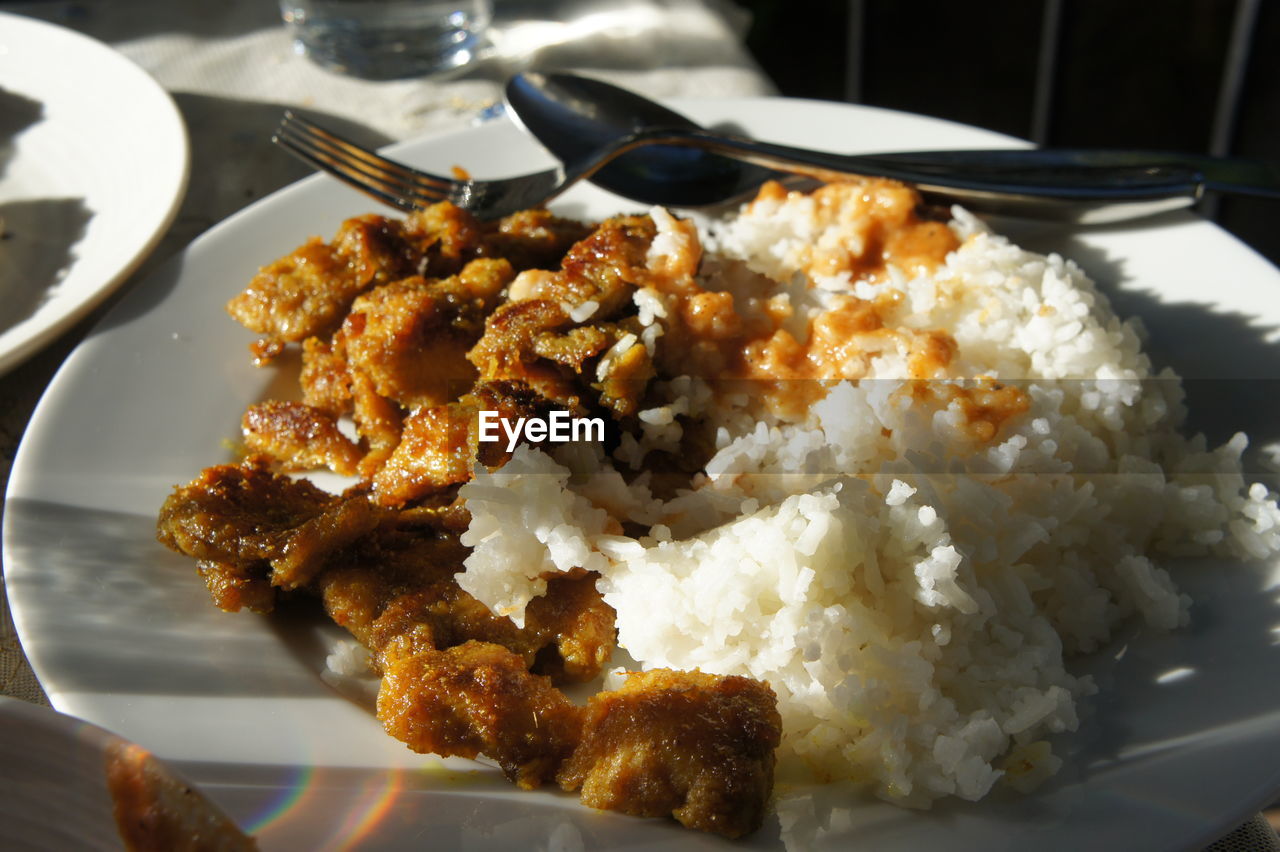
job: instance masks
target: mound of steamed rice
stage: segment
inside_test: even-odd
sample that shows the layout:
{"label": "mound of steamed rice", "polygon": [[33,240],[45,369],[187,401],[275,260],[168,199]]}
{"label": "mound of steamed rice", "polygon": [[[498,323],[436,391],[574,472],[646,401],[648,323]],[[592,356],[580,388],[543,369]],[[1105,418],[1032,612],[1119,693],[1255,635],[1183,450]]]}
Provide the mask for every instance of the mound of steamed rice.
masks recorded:
{"label": "mound of steamed rice", "polygon": [[[893,321],[903,328],[944,328],[958,343],[955,377],[990,376],[1019,383],[1030,408],[1005,423],[995,442],[974,442],[953,406],[925,405],[903,390],[904,358],[890,347],[873,359],[865,379],[840,383],[801,417],[788,420],[747,399],[719,396],[688,376],[662,383],[671,403],[641,414],[645,434],[605,460],[595,448],[564,447],[554,457],[524,446],[501,471],[481,472],[461,490],[474,519],[463,541],[475,548],[458,580],[474,596],[518,621],[549,573],[583,567],[601,572],[600,588],[618,613],[619,643],[641,664],[745,675],[768,681],[777,693],[785,731],[778,770],[785,776],[854,781],[888,800],[919,807],[948,794],[978,800],[1000,779],[1027,790],[1059,767],[1045,735],[1077,728],[1076,700],[1095,688],[1067,671],[1066,657],[1098,648],[1128,618],[1165,631],[1187,623],[1189,602],[1153,558],[1209,553],[1260,559],[1280,549],[1280,511],[1264,486],[1246,484],[1241,473],[1242,435],[1214,450],[1181,435],[1182,390],[1173,374],[1154,375],[1134,326],[1118,319],[1079,268],[1061,258],[1025,252],[956,211],[951,226],[964,241],[940,269],[911,277],[895,269],[877,283],[805,278],[804,247],[840,236],[816,223],[811,199],[795,196],[752,206],[704,240],[711,248],[699,283],[711,290],[749,286],[787,293],[801,314],[822,311],[826,294],[848,289],[867,299],[898,293]],[[643,474],[628,484],[617,472],[650,448],[678,446],[682,421],[714,430],[717,452],[690,490],[663,502],[649,493]],[[640,294],[641,320],[661,327],[662,307]],[[640,539],[619,535],[621,520],[649,530]]]}

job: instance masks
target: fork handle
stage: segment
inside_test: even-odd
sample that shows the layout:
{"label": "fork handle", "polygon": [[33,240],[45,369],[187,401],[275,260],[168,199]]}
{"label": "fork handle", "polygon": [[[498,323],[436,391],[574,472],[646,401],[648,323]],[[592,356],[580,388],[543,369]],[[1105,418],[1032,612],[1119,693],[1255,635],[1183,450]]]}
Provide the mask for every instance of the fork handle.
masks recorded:
{"label": "fork handle", "polygon": [[1120,221],[1192,205],[1209,189],[1280,197],[1280,181],[1274,167],[1242,160],[1178,155],[1158,152],[1078,149],[1025,149],[844,155],[793,147],[710,131],[658,128],[637,132],[627,140],[628,148],[657,144],[671,144],[705,149],[765,167],[826,180],[848,174],[889,178],[912,184],[930,196],[962,203],[974,211],[1089,224]]}

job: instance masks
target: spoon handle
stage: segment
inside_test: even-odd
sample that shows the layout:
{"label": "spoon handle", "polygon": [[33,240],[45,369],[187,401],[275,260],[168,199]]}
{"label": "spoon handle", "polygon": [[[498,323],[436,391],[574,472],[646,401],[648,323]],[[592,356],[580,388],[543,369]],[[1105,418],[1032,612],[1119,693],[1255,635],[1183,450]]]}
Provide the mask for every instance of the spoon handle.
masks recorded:
{"label": "spoon handle", "polygon": [[911,183],[927,195],[963,204],[974,211],[1088,224],[1114,222],[1189,206],[1210,190],[1280,198],[1280,174],[1273,165],[1245,160],[1141,151],[1093,149],[1022,149],[843,155],[764,142],[744,137],[699,130],[658,128],[639,131],[619,143],[626,150],[656,143],[701,148],[772,169],[826,180],[848,174],[888,178]]}

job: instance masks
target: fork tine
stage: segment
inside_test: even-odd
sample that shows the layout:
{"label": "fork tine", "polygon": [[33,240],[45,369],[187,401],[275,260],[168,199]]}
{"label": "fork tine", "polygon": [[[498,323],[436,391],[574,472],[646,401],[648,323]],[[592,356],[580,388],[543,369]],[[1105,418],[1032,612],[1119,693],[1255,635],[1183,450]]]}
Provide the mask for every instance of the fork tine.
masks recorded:
{"label": "fork tine", "polygon": [[408,168],[360,147],[298,117],[291,112],[287,112],[272,140],[318,169],[332,174],[355,188],[402,209],[413,210],[447,199],[463,199],[470,191],[469,183],[449,180]]}
{"label": "fork tine", "polygon": [[343,169],[353,175],[360,175],[390,187],[402,187],[409,193],[420,191],[436,196],[446,193],[450,186],[442,182],[427,183],[407,180],[397,173],[386,171],[368,159],[356,157],[343,150],[334,148],[323,141],[305,133],[299,133],[290,128],[282,127],[276,134],[276,141],[289,143],[295,148],[306,151],[322,161]]}
{"label": "fork tine", "polygon": [[386,189],[406,195],[422,195],[435,201],[443,197],[451,190],[444,182],[424,182],[407,179],[398,173],[388,172],[366,158],[357,157],[342,149],[337,149],[321,140],[304,132],[300,133],[289,127],[282,127],[276,134],[276,142],[288,142],[293,149],[304,151],[331,169],[341,169],[353,178],[357,178],[364,182],[373,182]]}
{"label": "fork tine", "polygon": [[345,148],[336,149],[306,132],[297,132],[283,124],[272,140],[318,169],[331,173],[358,189],[369,192],[380,200],[391,200],[396,206],[410,210],[448,198],[456,188],[454,184],[439,180],[431,182],[404,179],[399,172],[388,174],[379,170],[376,157],[357,157]]}
{"label": "fork tine", "polygon": [[422,201],[403,192],[385,189],[369,182],[367,176],[354,174],[343,164],[336,164],[333,160],[321,157],[285,137],[275,136],[272,140],[295,156],[320,171],[325,172],[354,188],[378,200],[407,211],[416,210],[439,198]]}
{"label": "fork tine", "polygon": [[541,206],[564,190],[568,185],[587,176],[584,169],[568,175],[560,167],[513,177],[485,180],[451,179],[429,174],[395,162],[347,141],[288,110],[271,140],[315,168],[328,173],[358,190],[392,206],[411,211],[447,200],[483,219],[495,219],[527,208]]}
{"label": "fork tine", "polygon": [[357,160],[381,171],[401,177],[407,181],[446,191],[452,189],[456,181],[411,168],[401,163],[384,157],[337,135],[290,110],[286,109],[280,130],[300,131],[325,147],[353,161]]}
{"label": "fork tine", "polygon": [[461,182],[417,170],[381,156],[340,137],[290,111],[286,111],[284,119],[276,133],[280,135],[288,134],[316,153],[322,152],[364,174],[376,177],[389,185],[405,186],[406,192],[421,190],[437,198],[459,191]]}
{"label": "fork tine", "polygon": [[288,138],[277,140],[279,144],[295,156],[316,168],[379,200],[386,201],[402,209],[411,211],[442,200],[443,196],[438,193],[425,194],[400,184],[371,176],[360,171],[348,163],[294,142]]}

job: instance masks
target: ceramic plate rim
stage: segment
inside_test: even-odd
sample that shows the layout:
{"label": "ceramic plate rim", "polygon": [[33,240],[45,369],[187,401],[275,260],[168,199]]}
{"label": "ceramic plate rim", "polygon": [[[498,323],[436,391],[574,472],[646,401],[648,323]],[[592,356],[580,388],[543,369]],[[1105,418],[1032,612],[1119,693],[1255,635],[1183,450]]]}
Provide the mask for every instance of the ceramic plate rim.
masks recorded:
{"label": "ceramic plate rim", "polygon": [[[25,58],[37,57],[35,66],[25,64],[22,75],[54,80],[31,88],[58,89],[58,74],[68,74],[68,67],[54,63],[82,62],[77,79],[92,92],[95,86],[124,83],[128,90],[101,88],[94,99],[129,112],[137,126],[121,122],[93,124],[97,134],[108,134],[111,144],[124,147],[144,128],[147,134],[162,141],[162,156],[129,162],[130,174],[139,185],[144,181],[158,185],[141,210],[129,205],[118,214],[115,207],[93,210],[94,219],[106,217],[112,229],[127,216],[130,220],[123,247],[104,245],[89,233],[72,248],[90,247],[89,256],[75,255],[50,299],[30,315],[0,332],[0,374],[16,366],[94,309],[128,278],[156,247],[178,213],[189,177],[190,157],[185,123],[174,101],[156,80],[125,56],[94,38],[58,25],[19,14],[0,12],[0,35],[8,52],[10,43],[19,40]],[[91,162],[97,156],[88,142],[82,150]],[[20,84],[13,88],[19,94],[33,94]],[[97,185],[89,185],[88,192],[103,192]],[[89,228],[106,228],[90,220]],[[65,116],[55,119],[65,125],[68,120]],[[45,104],[57,111],[58,103]]]}

